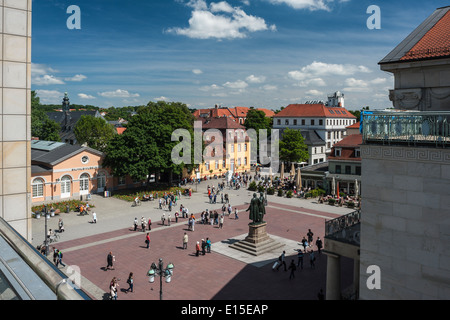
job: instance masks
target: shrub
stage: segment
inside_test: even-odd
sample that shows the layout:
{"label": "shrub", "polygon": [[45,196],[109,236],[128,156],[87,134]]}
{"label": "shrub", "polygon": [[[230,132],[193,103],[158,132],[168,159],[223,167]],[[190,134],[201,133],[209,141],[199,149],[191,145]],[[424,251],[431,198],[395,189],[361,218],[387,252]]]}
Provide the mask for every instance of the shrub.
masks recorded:
{"label": "shrub", "polygon": [[286,196],[288,198],[292,198],[293,194],[292,190],[288,190],[290,191],[287,191]]}
{"label": "shrub", "polygon": [[252,191],[256,191],[257,189],[257,185],[255,181],[252,181],[249,185],[248,190]]}
{"label": "shrub", "polygon": [[347,201],[347,207],[350,208],[354,208],[355,207],[355,203],[353,201],[349,201],[348,203]]}
{"label": "shrub", "polygon": [[185,189],[178,187],[172,187],[170,188],[165,188],[150,190],[142,190],[138,191],[134,190],[123,190],[117,191],[115,192],[117,193],[113,194],[113,197],[130,202],[133,202],[136,196],[137,196],[141,199],[143,198],[144,194],[152,194],[155,198],[157,193],[158,197],[158,198],[163,197],[165,193],[176,193],[179,189],[183,195]]}
{"label": "shrub", "polygon": [[[56,210],[58,210],[58,209],[62,212],[66,212],[66,208],[68,204],[69,208],[70,211],[75,211],[76,207],[81,205],[85,206],[87,202],[82,201],[78,200],[69,200],[65,201],[52,203],[48,203],[47,205],[47,209],[49,212],[52,207]],[[34,206],[31,208],[32,212],[42,212],[44,209],[44,205],[37,205],[39,206]],[[89,204],[90,207],[93,208],[96,206]]]}
{"label": "shrub", "polygon": [[330,205],[334,205],[336,202],[336,200],[332,198],[328,199],[328,204]]}
{"label": "shrub", "polygon": [[277,195],[281,197],[283,196],[283,190],[282,189],[278,189],[278,191]]}
{"label": "shrub", "polygon": [[269,187],[267,190],[267,194],[270,195],[274,195],[275,193],[275,188],[273,187]]}
{"label": "shrub", "polygon": [[265,191],[265,187],[263,185],[259,185],[257,189],[258,189],[258,192],[264,192]]}

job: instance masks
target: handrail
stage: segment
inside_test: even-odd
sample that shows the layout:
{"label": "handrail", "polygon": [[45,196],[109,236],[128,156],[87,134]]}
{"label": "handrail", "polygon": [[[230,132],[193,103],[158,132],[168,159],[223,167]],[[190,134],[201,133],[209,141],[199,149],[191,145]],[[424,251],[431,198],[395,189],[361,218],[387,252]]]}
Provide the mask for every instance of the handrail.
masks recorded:
{"label": "handrail", "polygon": [[47,285],[52,291],[54,291],[58,299],[63,300],[91,300],[87,294],[80,289],[76,289],[68,283],[63,286],[59,286],[62,280],[67,282],[68,277],[58,269],[50,263],[48,259],[42,257],[42,256],[36,249],[2,218],[0,218],[0,233],[9,244],[19,255]]}

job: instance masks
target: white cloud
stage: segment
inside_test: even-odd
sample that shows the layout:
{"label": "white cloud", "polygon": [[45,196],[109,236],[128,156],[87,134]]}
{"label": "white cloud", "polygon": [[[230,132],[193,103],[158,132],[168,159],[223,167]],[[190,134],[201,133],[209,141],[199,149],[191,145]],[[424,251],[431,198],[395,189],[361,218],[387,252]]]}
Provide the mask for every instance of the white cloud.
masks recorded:
{"label": "white cloud", "polygon": [[276,90],[279,88],[275,85],[267,85],[269,84],[265,85],[262,88],[263,90],[268,91]]}
{"label": "white cloud", "polygon": [[79,93],[78,96],[79,98],[88,100],[95,99],[95,97],[94,96],[82,93]]}
{"label": "white cloud", "polygon": [[228,2],[224,1],[216,3],[211,3],[209,7],[204,0],[191,0],[187,5],[193,8],[192,14],[190,19],[188,28],[169,28],[168,32],[186,36],[191,38],[202,39],[216,38],[217,39],[226,39],[245,38],[248,32],[253,32],[269,30],[276,31],[276,26],[268,26],[263,18],[253,16],[246,13],[239,7],[232,7]]}
{"label": "white cloud", "polygon": [[330,10],[329,6],[325,3],[329,2],[329,0],[268,0],[273,4],[285,4],[295,9],[309,9],[310,11],[321,10],[330,11]]}
{"label": "white cloud", "polygon": [[32,84],[35,85],[41,86],[46,85],[54,85],[65,84],[65,82],[60,79],[53,76],[54,75],[49,75],[47,74],[45,75],[32,77]]}
{"label": "white cloud", "polygon": [[103,97],[114,98],[126,98],[137,97],[141,96],[137,93],[131,93],[126,90],[118,89],[114,91],[105,92],[101,92],[97,94],[101,96]]}
{"label": "white cloud", "polygon": [[78,74],[72,77],[66,78],[65,77],[65,81],[69,81],[80,82],[87,78],[86,76],[81,74]]}
{"label": "white cloud", "polygon": [[307,91],[304,93],[308,96],[313,96],[315,97],[320,96],[324,96],[324,93],[322,91],[314,90],[316,89],[312,89]]}
{"label": "white cloud", "polygon": [[200,88],[198,89],[202,91],[218,90],[223,88],[215,84],[213,84],[209,86],[204,86]]}
{"label": "white cloud", "polygon": [[261,83],[265,81],[267,79],[263,76],[260,76],[260,77],[253,75],[251,75],[247,77],[246,80],[251,83]]}
{"label": "white cloud", "polygon": [[40,102],[44,104],[57,104],[61,103],[64,96],[64,93],[60,92],[56,90],[36,90],[36,95],[40,98]]}
{"label": "white cloud", "polygon": [[170,99],[164,96],[161,96],[153,99],[156,101],[166,101],[170,100]]}
{"label": "white cloud", "polygon": [[201,74],[204,72],[202,70],[198,69],[194,69],[191,71],[195,74]]}
{"label": "white cloud", "polygon": [[227,82],[223,84],[223,86],[228,88],[235,89],[244,89],[249,86],[248,85],[245,81],[239,80],[238,80],[234,82]]}
{"label": "white cloud", "polygon": [[323,76],[338,75],[347,76],[352,75],[359,72],[362,73],[367,73],[372,72],[364,66],[359,66],[348,64],[330,64],[322,62],[318,62],[314,61],[314,62],[307,66],[303,67],[299,70],[290,71],[288,74],[292,79],[297,80],[304,80],[313,77]]}

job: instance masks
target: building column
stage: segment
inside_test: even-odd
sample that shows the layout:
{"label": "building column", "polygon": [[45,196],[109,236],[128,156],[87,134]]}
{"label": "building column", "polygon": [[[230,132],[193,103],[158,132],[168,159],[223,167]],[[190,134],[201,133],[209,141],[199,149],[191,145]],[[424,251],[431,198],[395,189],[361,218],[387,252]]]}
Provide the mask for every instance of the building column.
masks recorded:
{"label": "building column", "polygon": [[341,279],[340,260],[340,256],[331,252],[323,251],[327,256],[327,269],[326,292],[326,300],[340,300],[341,296]]}

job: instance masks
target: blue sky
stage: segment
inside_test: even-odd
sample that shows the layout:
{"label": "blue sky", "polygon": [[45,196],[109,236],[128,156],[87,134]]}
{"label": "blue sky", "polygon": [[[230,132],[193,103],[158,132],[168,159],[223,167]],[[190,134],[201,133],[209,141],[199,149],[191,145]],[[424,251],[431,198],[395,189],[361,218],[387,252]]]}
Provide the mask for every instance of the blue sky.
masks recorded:
{"label": "blue sky", "polygon": [[[33,0],[32,58],[32,89],[37,91],[42,103],[61,103],[64,92],[68,92],[71,103],[96,105],[101,107],[139,105],[158,100],[182,102],[193,108],[212,107],[216,104],[223,106],[261,107],[275,109],[294,103],[303,103],[309,100],[326,100],[328,94],[339,90],[345,94],[345,107],[350,110],[356,110],[368,105],[375,109],[389,107],[388,90],[393,88],[393,76],[380,70],[377,63],[437,8],[448,5],[448,1],[428,0],[369,1],[363,0],[169,0],[160,1],[144,0]],[[381,13],[381,29],[368,29],[366,22],[371,15],[366,12],[370,4],[379,6]],[[67,29],[66,21],[72,15],[67,13],[69,5],[77,5],[81,11],[80,29]]]}

